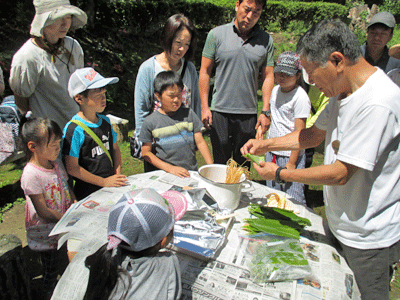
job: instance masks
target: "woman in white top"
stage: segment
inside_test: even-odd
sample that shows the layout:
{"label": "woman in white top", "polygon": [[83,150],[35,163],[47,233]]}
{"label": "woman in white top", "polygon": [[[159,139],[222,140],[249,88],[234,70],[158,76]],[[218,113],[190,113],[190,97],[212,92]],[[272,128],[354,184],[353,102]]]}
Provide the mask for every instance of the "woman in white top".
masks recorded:
{"label": "woman in white top", "polygon": [[70,75],[77,69],[83,67],[83,51],[79,43],[72,38],[66,36],[69,30],[83,27],[87,21],[86,13],[70,4],[69,0],[33,0],[36,13],[32,22],[30,31],[31,37],[15,54],[12,61],[10,77],[10,86],[14,93],[16,104],[22,112],[32,111],[34,117],[47,117],[57,122],[61,129],[79,109],[75,101],[69,96],[67,88]]}

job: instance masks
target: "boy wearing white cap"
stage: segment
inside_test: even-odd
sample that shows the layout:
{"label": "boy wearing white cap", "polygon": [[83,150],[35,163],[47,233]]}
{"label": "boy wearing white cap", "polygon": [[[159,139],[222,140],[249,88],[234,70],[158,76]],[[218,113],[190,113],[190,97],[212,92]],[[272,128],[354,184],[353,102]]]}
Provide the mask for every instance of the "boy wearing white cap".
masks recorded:
{"label": "boy wearing white cap", "polygon": [[118,77],[105,78],[92,68],[83,68],[75,71],[71,76],[68,85],[68,91],[71,97],[78,103],[80,110],[66,125],[63,131],[63,139],[62,154],[64,158],[67,171],[75,179],[74,190],[77,199],[80,200],[102,187],[110,186],[117,187],[126,185],[127,177],[121,174],[121,155],[119,147],[117,143],[117,135],[113,129],[108,117],[99,114],[105,110],[106,105],[105,86],[109,84],[113,84],[119,81]]}
{"label": "boy wearing white cap", "polygon": [[69,0],[33,0],[36,13],[32,22],[30,31],[31,37],[17,52],[13,57],[10,75],[10,86],[14,93],[17,106],[23,112],[32,111],[34,117],[47,117],[55,121],[62,128],[79,109],[74,100],[69,96],[67,88],[69,77],[75,70],[83,67],[84,61],[83,51],[77,40],[67,36],[69,31],[82,27],[87,23],[87,17],[84,11],[70,4]]}
{"label": "boy wearing white cap", "polygon": [[386,73],[396,68],[400,68],[400,60],[389,56],[389,51],[386,45],[392,39],[393,35],[393,31],[396,24],[394,16],[390,12],[384,11],[378,13],[373,16],[368,25],[367,30],[367,40],[365,44],[361,46],[361,50],[364,57],[370,65],[376,66],[380,68]]}

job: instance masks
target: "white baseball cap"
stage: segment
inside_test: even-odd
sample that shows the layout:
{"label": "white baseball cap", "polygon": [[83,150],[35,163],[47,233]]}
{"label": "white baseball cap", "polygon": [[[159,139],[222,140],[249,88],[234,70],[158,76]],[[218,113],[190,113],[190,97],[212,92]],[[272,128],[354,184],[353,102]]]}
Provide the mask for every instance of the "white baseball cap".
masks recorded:
{"label": "white baseball cap", "polygon": [[116,77],[105,78],[91,67],[77,69],[70,77],[68,84],[68,91],[71,98],[83,92],[88,89],[94,89],[103,87],[109,84],[114,84],[118,82],[120,78]]}

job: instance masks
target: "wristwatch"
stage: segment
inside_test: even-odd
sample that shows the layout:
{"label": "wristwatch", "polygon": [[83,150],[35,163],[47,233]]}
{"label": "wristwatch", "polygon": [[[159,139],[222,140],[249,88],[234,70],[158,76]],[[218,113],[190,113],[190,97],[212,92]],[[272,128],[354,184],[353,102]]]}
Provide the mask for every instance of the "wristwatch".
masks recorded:
{"label": "wristwatch", "polygon": [[265,110],[261,111],[261,114],[265,115],[266,117],[271,118],[271,111],[270,110],[264,111]]}
{"label": "wristwatch", "polygon": [[277,184],[284,185],[286,182],[280,178],[280,174],[281,170],[286,169],[288,168],[284,167],[278,167],[278,169],[276,171],[275,177],[275,181]]}

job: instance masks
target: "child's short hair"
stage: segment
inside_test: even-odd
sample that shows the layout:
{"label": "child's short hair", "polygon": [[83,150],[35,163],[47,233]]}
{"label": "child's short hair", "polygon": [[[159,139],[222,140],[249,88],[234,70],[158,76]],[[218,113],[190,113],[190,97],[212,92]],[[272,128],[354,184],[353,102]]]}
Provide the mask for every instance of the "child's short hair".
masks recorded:
{"label": "child's short hair", "polygon": [[[70,77],[68,84],[68,89],[69,95],[73,98],[77,95],[82,93],[87,90],[92,89],[100,88],[104,87],[109,84],[114,84],[118,82],[120,78],[116,77],[104,78],[103,76],[90,67],[85,68],[77,69]],[[87,97],[87,93],[82,95],[85,95],[83,96]]]}
{"label": "child's short hair", "polygon": [[184,86],[181,76],[177,73],[173,71],[165,71],[158,73],[154,81],[154,89],[155,93],[157,93],[161,95],[168,87],[172,87],[176,85],[182,90],[183,90]]}
{"label": "child's short hair", "polygon": [[31,117],[32,114],[29,110],[21,119],[19,130],[20,135],[23,145],[24,151],[28,159],[32,157],[32,153],[27,146],[28,142],[32,141],[39,145],[43,145],[45,143],[49,143],[52,136],[56,138],[62,138],[62,131],[59,125],[54,121],[47,118],[40,118],[42,117],[35,118]]}

